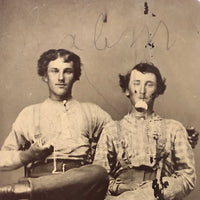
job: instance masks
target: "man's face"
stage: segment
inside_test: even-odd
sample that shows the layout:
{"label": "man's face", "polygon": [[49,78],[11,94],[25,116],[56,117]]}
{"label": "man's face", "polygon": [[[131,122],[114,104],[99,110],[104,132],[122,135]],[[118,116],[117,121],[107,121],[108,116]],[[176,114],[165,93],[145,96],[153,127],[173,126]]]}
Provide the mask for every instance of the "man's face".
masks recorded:
{"label": "man's face", "polygon": [[50,61],[48,65],[47,72],[46,76],[44,77],[44,81],[47,82],[49,89],[49,95],[51,99],[61,101],[59,100],[63,100],[70,96],[71,96],[71,89],[73,85],[73,79],[74,73],[73,66],[73,62],[69,62],[69,63],[64,62],[64,58],[60,57],[53,61]]}
{"label": "man's face", "polygon": [[155,74],[151,73],[144,73],[144,74],[139,71],[135,70],[134,69],[131,73],[128,88],[126,92],[126,95],[130,97],[130,102],[131,100],[132,105],[134,105],[140,100],[141,100],[145,101],[148,106],[151,104],[153,105],[154,100],[155,96],[154,95],[156,91],[157,87],[156,77]]}

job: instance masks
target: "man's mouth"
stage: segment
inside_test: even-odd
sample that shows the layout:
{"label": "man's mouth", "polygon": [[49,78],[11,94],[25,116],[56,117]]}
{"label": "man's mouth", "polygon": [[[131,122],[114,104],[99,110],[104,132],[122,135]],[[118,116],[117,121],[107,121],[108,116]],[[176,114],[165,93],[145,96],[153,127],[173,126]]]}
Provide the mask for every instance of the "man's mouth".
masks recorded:
{"label": "man's mouth", "polygon": [[66,87],[66,84],[58,83],[59,84],[54,84],[57,86],[61,88]]}
{"label": "man's mouth", "polygon": [[148,107],[148,106],[144,100],[139,100],[135,105],[135,109],[139,111],[139,112],[143,112],[147,111]]}
{"label": "man's mouth", "polygon": [[58,83],[55,85],[60,86],[66,86],[66,84],[62,83]]}
{"label": "man's mouth", "polygon": [[145,96],[139,96],[139,99],[142,100],[146,99]]}

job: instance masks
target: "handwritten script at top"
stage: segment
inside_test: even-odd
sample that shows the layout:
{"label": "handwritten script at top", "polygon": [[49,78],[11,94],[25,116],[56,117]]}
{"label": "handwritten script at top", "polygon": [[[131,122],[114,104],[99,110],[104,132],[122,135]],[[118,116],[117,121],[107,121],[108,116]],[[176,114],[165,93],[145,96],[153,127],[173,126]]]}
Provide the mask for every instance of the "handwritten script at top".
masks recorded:
{"label": "handwritten script at top", "polygon": [[[98,17],[94,28],[94,34],[93,41],[92,41],[95,48],[95,49],[100,51],[105,50],[108,48],[111,48],[116,47],[126,34],[130,33],[132,37],[129,46],[130,48],[133,47],[136,42],[142,37],[142,33],[146,33],[147,35],[145,47],[149,46],[154,49],[155,45],[153,42],[154,37],[155,38],[159,28],[163,27],[166,33],[164,39],[165,37],[166,43],[166,50],[168,50],[175,44],[174,40],[170,45],[169,42],[169,31],[167,26],[164,21],[160,20],[157,25],[153,33],[150,33],[149,27],[146,25],[144,25],[139,33],[134,38],[134,28],[132,27],[127,28],[121,33],[119,37],[116,41],[112,41],[107,38],[109,37],[103,36],[102,32],[105,25],[105,19],[104,21],[105,16],[102,12]],[[65,38],[69,37],[71,38],[72,46],[73,47],[79,50],[84,50],[84,48],[79,45],[78,44],[78,40],[75,34],[66,34],[62,40],[62,42]]]}

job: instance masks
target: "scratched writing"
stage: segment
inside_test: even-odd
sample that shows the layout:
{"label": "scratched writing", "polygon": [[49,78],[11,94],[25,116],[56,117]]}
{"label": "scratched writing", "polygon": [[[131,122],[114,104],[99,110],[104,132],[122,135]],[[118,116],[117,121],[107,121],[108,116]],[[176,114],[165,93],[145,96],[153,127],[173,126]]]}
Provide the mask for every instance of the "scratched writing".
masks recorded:
{"label": "scratched writing", "polygon": [[[132,48],[140,38],[141,36],[142,38],[142,33],[145,33],[146,37],[146,41],[145,48],[149,46],[154,49],[155,45],[153,41],[156,37],[159,29],[163,28],[165,30],[165,34],[163,38],[165,39],[166,46],[166,50],[168,50],[174,46],[175,42],[175,39],[174,41],[170,43],[170,35],[169,30],[166,23],[164,21],[160,20],[157,25],[155,29],[152,33],[150,33],[149,26],[145,24],[141,29],[137,35],[133,34],[135,33],[134,27],[129,27],[124,30],[116,41],[111,41],[107,36],[103,35],[103,30],[105,25],[108,25],[105,21],[105,16],[102,12],[98,17],[94,26],[94,33],[93,38],[90,45],[94,45],[95,49],[100,51],[105,50],[108,48],[113,48],[119,44],[122,41],[126,39],[125,35],[130,33],[131,37],[131,40],[128,47]],[[81,51],[87,49],[87,47],[84,47],[79,44],[78,43],[78,37],[74,34],[69,33],[71,34],[66,34],[59,43],[63,42],[66,38],[69,38],[71,43],[71,47]]]}
{"label": "scratched writing", "polygon": [[[169,41],[169,31],[167,26],[164,21],[160,20],[156,28],[152,34],[150,33],[149,28],[146,24],[135,38],[134,35],[134,30],[133,26],[132,28],[130,27],[123,31],[120,36],[118,40],[114,42],[109,44],[109,41],[107,37],[105,36],[104,40],[104,44],[102,46],[102,43],[99,44],[98,42],[100,39],[102,35],[102,32],[104,24],[103,19],[104,15],[102,14],[100,14],[95,25],[94,38],[94,45],[97,50],[104,50],[107,48],[111,48],[117,45],[122,39],[125,34],[130,33],[132,37],[132,39],[130,43],[130,48],[133,47],[136,42],[141,36],[143,32],[146,32],[147,36],[147,44],[152,44],[153,39],[155,38],[157,33],[160,27],[161,28],[163,26],[166,33],[166,49],[169,50],[175,43],[175,41],[174,40],[170,46]],[[152,47],[154,46],[152,45],[151,45]],[[100,28],[97,28],[98,27]]]}

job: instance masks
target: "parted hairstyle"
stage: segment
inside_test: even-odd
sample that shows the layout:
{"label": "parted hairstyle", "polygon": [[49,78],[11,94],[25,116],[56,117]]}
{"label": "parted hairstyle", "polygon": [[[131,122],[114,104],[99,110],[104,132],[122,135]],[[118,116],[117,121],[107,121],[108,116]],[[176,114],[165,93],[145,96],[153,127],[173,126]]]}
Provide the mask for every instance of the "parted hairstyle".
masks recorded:
{"label": "parted hairstyle", "polygon": [[49,62],[50,62],[57,59],[58,57],[62,57],[64,58],[64,62],[73,62],[74,76],[74,81],[79,80],[81,73],[81,61],[79,56],[72,52],[65,49],[57,49],[59,50],[53,49],[51,49],[43,53],[40,57],[38,61],[38,75],[43,77],[46,76]]}
{"label": "parted hairstyle", "polygon": [[119,74],[119,83],[121,88],[124,93],[128,88],[129,83],[130,79],[131,72],[134,70],[140,71],[140,72],[145,74],[146,73],[151,73],[155,74],[157,83],[157,89],[155,95],[157,96],[163,94],[166,88],[165,79],[163,79],[158,68],[153,64],[151,63],[140,63],[136,65],[129,71],[128,71],[126,75],[123,75]]}

